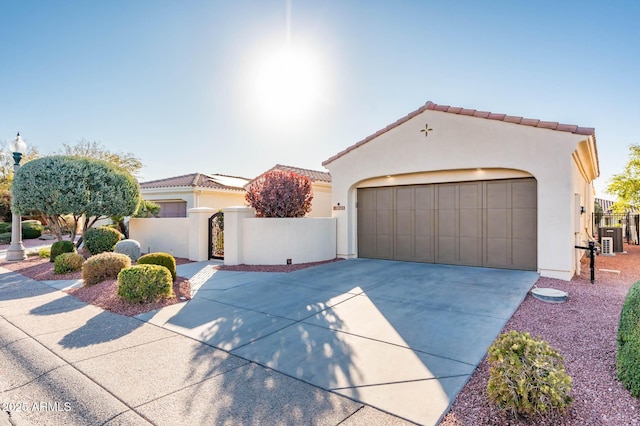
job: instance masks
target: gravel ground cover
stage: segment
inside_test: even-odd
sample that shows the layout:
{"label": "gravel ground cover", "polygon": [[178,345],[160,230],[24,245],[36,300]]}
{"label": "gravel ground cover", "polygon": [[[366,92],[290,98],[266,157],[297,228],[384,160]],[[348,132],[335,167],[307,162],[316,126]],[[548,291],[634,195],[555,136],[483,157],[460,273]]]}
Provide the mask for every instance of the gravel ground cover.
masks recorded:
{"label": "gravel ground cover", "polygon": [[588,258],[583,259],[581,274],[569,282],[547,278],[539,278],[536,287],[550,287],[569,292],[568,302],[561,304],[545,303],[534,298],[529,294],[502,331],[517,330],[545,339],[565,357],[565,368],[573,380],[572,395],[574,402],[565,415],[554,414],[545,418],[525,419],[511,417],[500,412],[488,398],[486,390],[489,376],[489,368],[486,356],[456,399],[450,411],[442,421],[442,425],[640,425],[640,402],[629,393],[617,379],[615,364],[617,331],[620,313],[624,299],[630,286],[640,279],[640,246],[625,245],[626,254],[618,254],[612,257],[599,255],[596,259],[596,281],[594,285],[590,283]]}
{"label": "gravel ground cover", "polygon": [[[67,293],[71,294],[81,300],[122,315],[133,316],[163,307],[189,300],[191,289],[189,280],[183,277],[178,277],[173,284],[175,297],[163,299],[156,302],[143,304],[126,302],[119,299],[117,295],[117,280],[107,280],[93,286],[83,287],[68,290]],[[0,262],[0,267],[13,271],[38,281],[80,279],[82,275],[81,271],[63,274],[54,274],[53,265],[48,258],[41,258],[37,256],[30,256],[26,260],[18,262]],[[176,264],[190,263],[189,259],[176,258]]]}

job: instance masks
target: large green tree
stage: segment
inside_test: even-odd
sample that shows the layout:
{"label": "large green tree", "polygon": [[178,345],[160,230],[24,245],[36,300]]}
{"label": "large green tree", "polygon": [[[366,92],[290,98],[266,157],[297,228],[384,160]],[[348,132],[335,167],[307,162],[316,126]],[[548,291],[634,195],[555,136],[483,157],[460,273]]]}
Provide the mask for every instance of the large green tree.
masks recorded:
{"label": "large green tree", "polygon": [[608,181],[607,192],[617,196],[617,200],[611,208],[615,211],[626,211],[633,207],[640,206],[640,145],[634,144],[630,146],[629,159],[622,173],[616,174]]}
{"label": "large green tree", "polygon": [[135,212],[140,200],[140,186],[130,173],[106,161],[68,156],[49,156],[30,161],[20,168],[14,178],[12,188],[12,207],[18,214],[25,215],[39,213],[46,217],[53,232],[60,241],[62,237],[62,231],[59,226],[64,215],[71,215],[73,219],[73,239],[80,219],[85,215],[84,229],[91,227],[97,220],[112,216],[128,216]]}

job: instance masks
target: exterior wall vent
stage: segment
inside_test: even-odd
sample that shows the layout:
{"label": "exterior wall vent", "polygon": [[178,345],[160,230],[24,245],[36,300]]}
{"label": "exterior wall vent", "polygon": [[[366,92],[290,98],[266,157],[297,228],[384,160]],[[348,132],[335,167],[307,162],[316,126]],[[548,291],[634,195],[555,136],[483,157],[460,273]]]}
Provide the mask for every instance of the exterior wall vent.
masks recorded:
{"label": "exterior wall vent", "polygon": [[613,237],[603,237],[601,240],[601,246],[602,254],[605,255],[612,255],[614,254],[613,249]]}

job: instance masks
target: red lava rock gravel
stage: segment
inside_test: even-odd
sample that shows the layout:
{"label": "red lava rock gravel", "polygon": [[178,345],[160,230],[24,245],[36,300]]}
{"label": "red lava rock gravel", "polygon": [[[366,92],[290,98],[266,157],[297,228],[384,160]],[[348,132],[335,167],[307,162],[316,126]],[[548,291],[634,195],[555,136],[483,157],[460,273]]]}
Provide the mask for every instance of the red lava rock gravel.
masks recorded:
{"label": "red lava rock gravel", "polygon": [[[526,419],[509,417],[498,410],[488,398],[486,390],[489,374],[489,368],[486,356],[456,399],[450,411],[443,420],[441,425],[621,425],[640,425],[640,401],[632,396],[616,378],[615,360],[617,348],[617,330],[621,308],[629,287],[640,278],[640,246],[624,246],[629,254],[617,254],[613,257],[601,256],[596,257],[596,280],[594,286],[590,283],[588,258],[583,259],[581,274],[569,282],[541,277],[535,285],[539,287],[550,287],[568,292],[568,302],[561,304],[545,303],[534,298],[529,294],[502,331],[518,330],[546,340],[565,357],[565,367],[573,382],[572,396],[574,400],[566,415],[554,414],[545,418]],[[621,273],[599,271],[599,269],[617,270]]]}
{"label": "red lava rock gravel", "polygon": [[[92,286],[71,289],[66,292],[83,301],[122,315],[132,316],[151,311],[163,307],[189,300],[191,289],[189,280],[178,276],[173,285],[175,297],[163,299],[153,303],[139,304],[122,301],[117,295],[117,280],[108,280]],[[41,258],[37,256],[32,256],[23,261],[17,262],[1,262],[0,267],[13,271],[38,281],[80,279],[82,275],[81,271],[64,274],[54,274],[53,265],[48,258]],[[188,259],[176,258],[176,264],[190,263]]]}

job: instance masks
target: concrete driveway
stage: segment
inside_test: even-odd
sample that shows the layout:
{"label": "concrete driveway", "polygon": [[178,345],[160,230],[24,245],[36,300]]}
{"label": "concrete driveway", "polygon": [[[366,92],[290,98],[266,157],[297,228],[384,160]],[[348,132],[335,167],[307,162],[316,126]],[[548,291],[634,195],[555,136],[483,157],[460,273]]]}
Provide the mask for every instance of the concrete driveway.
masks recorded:
{"label": "concrete driveway", "polygon": [[180,265],[178,273],[191,279],[194,293],[192,301],[139,316],[141,319],[188,336],[303,381],[421,424],[436,424],[469,378],[492,342],[539,277],[533,272],[361,259],[354,259],[319,266],[290,273],[262,273],[218,271],[208,262]]}

